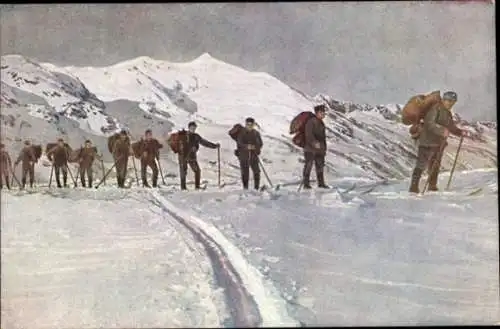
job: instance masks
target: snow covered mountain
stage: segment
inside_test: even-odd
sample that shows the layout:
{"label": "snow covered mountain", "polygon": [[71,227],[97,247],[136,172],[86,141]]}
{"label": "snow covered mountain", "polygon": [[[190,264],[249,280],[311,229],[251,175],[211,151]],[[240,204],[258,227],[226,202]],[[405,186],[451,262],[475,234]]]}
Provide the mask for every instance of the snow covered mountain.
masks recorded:
{"label": "snow covered mountain", "polygon": [[[235,144],[226,135],[231,126],[249,116],[256,118],[266,144],[262,158],[271,176],[278,180],[300,176],[302,156],[300,150],[294,146],[288,133],[289,122],[299,111],[308,110],[316,103],[327,103],[331,109],[327,122],[329,142],[328,175],[336,177],[349,176],[376,178],[402,178],[408,176],[414,161],[416,148],[407,132],[408,127],[397,123],[400,105],[372,106],[337,101],[330,97],[322,95],[311,97],[292,88],[266,73],[249,72],[205,54],[189,63],[173,63],[141,57],[106,67],[60,67],[47,63],[39,63],[18,55],[1,56],[1,95],[3,134],[7,140],[18,141],[25,137],[33,137],[36,142],[46,142],[60,135],[66,136],[71,145],[79,146],[85,137],[90,137],[101,149],[105,150],[105,137],[122,127],[128,127],[136,138],[147,128],[152,128],[156,134],[164,137],[173,130],[185,127],[190,120],[199,121],[199,131],[203,136],[222,143],[222,160],[229,176],[238,177],[237,162],[232,152]],[[459,170],[496,166],[496,123],[479,122],[473,123],[462,121],[463,126],[474,132],[474,138],[465,142],[458,166]],[[457,140],[453,138],[443,163],[444,170],[451,168]],[[205,149],[200,155],[209,173],[213,170],[214,155]],[[175,157],[167,152],[164,156],[166,167],[176,171]]]}
{"label": "snow covered mountain", "polygon": [[[49,189],[40,184],[49,180],[50,164],[43,158],[37,166],[37,187],[32,191],[1,191],[2,304],[1,325],[3,329],[73,327],[208,327],[405,325],[478,324],[500,324],[500,307],[498,297],[498,190],[495,122],[459,122],[475,134],[465,141],[451,191],[412,196],[406,192],[416,150],[406,127],[399,123],[400,105],[372,106],[338,101],[327,95],[308,96],[265,73],[255,73],[221,62],[206,54],[188,63],[171,63],[143,57],[101,68],[59,67],[12,54],[1,58],[1,137],[11,152],[20,150],[23,138],[32,138],[35,143],[47,143],[63,135],[74,148],[90,137],[111,164],[105,137],[122,127],[128,127],[137,139],[148,127],[162,137],[194,120],[199,123],[198,132],[208,139],[221,142],[222,180],[227,186],[218,189],[216,153],[202,148],[199,155],[203,178],[209,182],[206,191],[177,192],[171,185],[178,185],[177,157],[166,149],[160,161],[168,183],[160,189],[115,189],[112,177],[99,189]],[[295,192],[302,167],[302,155],[287,135],[290,118],[318,103],[326,103],[330,109],[327,120],[329,144],[327,174],[332,190]],[[273,183],[284,183],[279,191],[262,192],[240,191],[238,163],[226,131],[249,115],[257,119],[266,145],[261,158]],[[452,139],[443,162],[444,172],[451,167],[458,140]],[[441,174],[439,186],[446,185],[449,173]],[[379,183],[382,177],[396,179]],[[135,178],[132,166],[129,179]]]}

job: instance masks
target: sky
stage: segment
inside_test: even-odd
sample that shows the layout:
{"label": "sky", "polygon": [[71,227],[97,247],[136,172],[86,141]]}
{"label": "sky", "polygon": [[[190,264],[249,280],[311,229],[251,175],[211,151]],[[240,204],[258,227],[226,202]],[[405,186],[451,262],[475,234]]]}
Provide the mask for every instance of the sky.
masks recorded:
{"label": "sky", "polygon": [[372,104],[405,103],[412,95],[438,90],[454,90],[460,96],[454,110],[467,119],[496,120],[496,85],[494,5],[487,2],[468,2],[459,1],[450,3],[424,2],[325,2],[241,3],[89,4],[0,5],[1,54],[19,54],[58,65],[103,66],[140,56],[149,56],[156,59],[174,61],[189,61],[206,52],[216,58],[252,71],[262,71],[273,75],[282,81],[311,95],[323,93],[340,100]]}

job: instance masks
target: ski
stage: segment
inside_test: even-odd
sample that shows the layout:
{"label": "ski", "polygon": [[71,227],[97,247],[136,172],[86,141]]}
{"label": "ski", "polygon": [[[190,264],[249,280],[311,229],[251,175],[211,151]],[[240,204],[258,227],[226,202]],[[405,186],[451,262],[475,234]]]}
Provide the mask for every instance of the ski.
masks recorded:
{"label": "ski", "polygon": [[477,195],[483,191],[483,189],[484,188],[481,187],[477,188],[471,191],[466,195],[471,196]]}

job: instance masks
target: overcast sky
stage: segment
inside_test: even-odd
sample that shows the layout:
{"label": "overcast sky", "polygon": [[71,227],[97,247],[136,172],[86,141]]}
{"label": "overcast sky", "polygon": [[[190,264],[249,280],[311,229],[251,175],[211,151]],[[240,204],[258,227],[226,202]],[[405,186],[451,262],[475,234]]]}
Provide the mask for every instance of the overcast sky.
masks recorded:
{"label": "overcast sky", "polygon": [[221,60],[252,70],[268,72],[288,84],[311,94],[322,92],[339,99],[376,104],[403,103],[414,94],[436,89],[457,91],[460,98],[455,110],[468,119],[496,119],[496,87],[494,5],[486,3],[363,2],[289,3],[130,4],[1,5],[1,54],[20,54],[56,64],[102,66],[143,55],[165,60],[178,61],[191,60],[205,52]]}

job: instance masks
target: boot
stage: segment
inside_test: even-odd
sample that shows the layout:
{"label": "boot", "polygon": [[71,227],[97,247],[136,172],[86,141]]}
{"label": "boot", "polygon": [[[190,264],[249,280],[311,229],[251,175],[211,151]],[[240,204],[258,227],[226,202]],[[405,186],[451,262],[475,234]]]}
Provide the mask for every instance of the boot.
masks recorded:
{"label": "boot", "polygon": [[303,176],[302,187],[304,189],[310,189],[312,188],[310,184],[310,178],[306,176],[304,178]]}
{"label": "boot", "polygon": [[430,174],[429,179],[428,191],[439,191],[438,186],[437,188],[438,174],[438,170],[435,170]]}
{"label": "boot", "polygon": [[422,172],[422,170],[418,168],[415,168],[412,174],[411,179],[411,184],[409,190],[410,193],[416,193],[416,194],[420,193],[419,188],[419,184]]}
{"label": "boot", "polygon": [[187,190],[186,181],[185,177],[184,179],[181,179],[181,184],[180,184],[181,186],[181,190]]}
{"label": "boot", "polygon": [[201,174],[198,172],[196,173],[195,174],[195,189],[200,189]]}
{"label": "boot", "polygon": [[318,174],[317,172],[317,176],[318,186],[320,188],[328,189],[330,188],[329,186],[325,184],[324,177],[324,172],[319,172]]}
{"label": "boot", "polygon": [[33,188],[34,182],[32,181],[30,181],[30,188]]}
{"label": "boot", "polygon": [[81,179],[81,183],[82,187],[86,187],[85,180],[82,175]]}
{"label": "boot", "polygon": [[58,177],[56,179],[56,183],[58,188],[62,188],[61,182],[60,181]]}
{"label": "boot", "polygon": [[153,188],[157,188],[158,187],[157,182],[157,177],[155,180],[153,177],[152,186]]}
{"label": "boot", "polygon": [[254,174],[254,188],[255,190],[259,190],[260,186],[260,174]]}
{"label": "boot", "polygon": [[67,176],[63,176],[63,183],[65,188],[67,188],[68,187],[67,182]]}
{"label": "boot", "polygon": [[93,187],[93,184],[91,183],[93,183],[92,179],[89,179],[88,187],[91,188]]}
{"label": "boot", "polygon": [[144,179],[143,177],[142,181],[143,187],[148,188],[150,188],[149,183],[148,185],[147,179]]}

